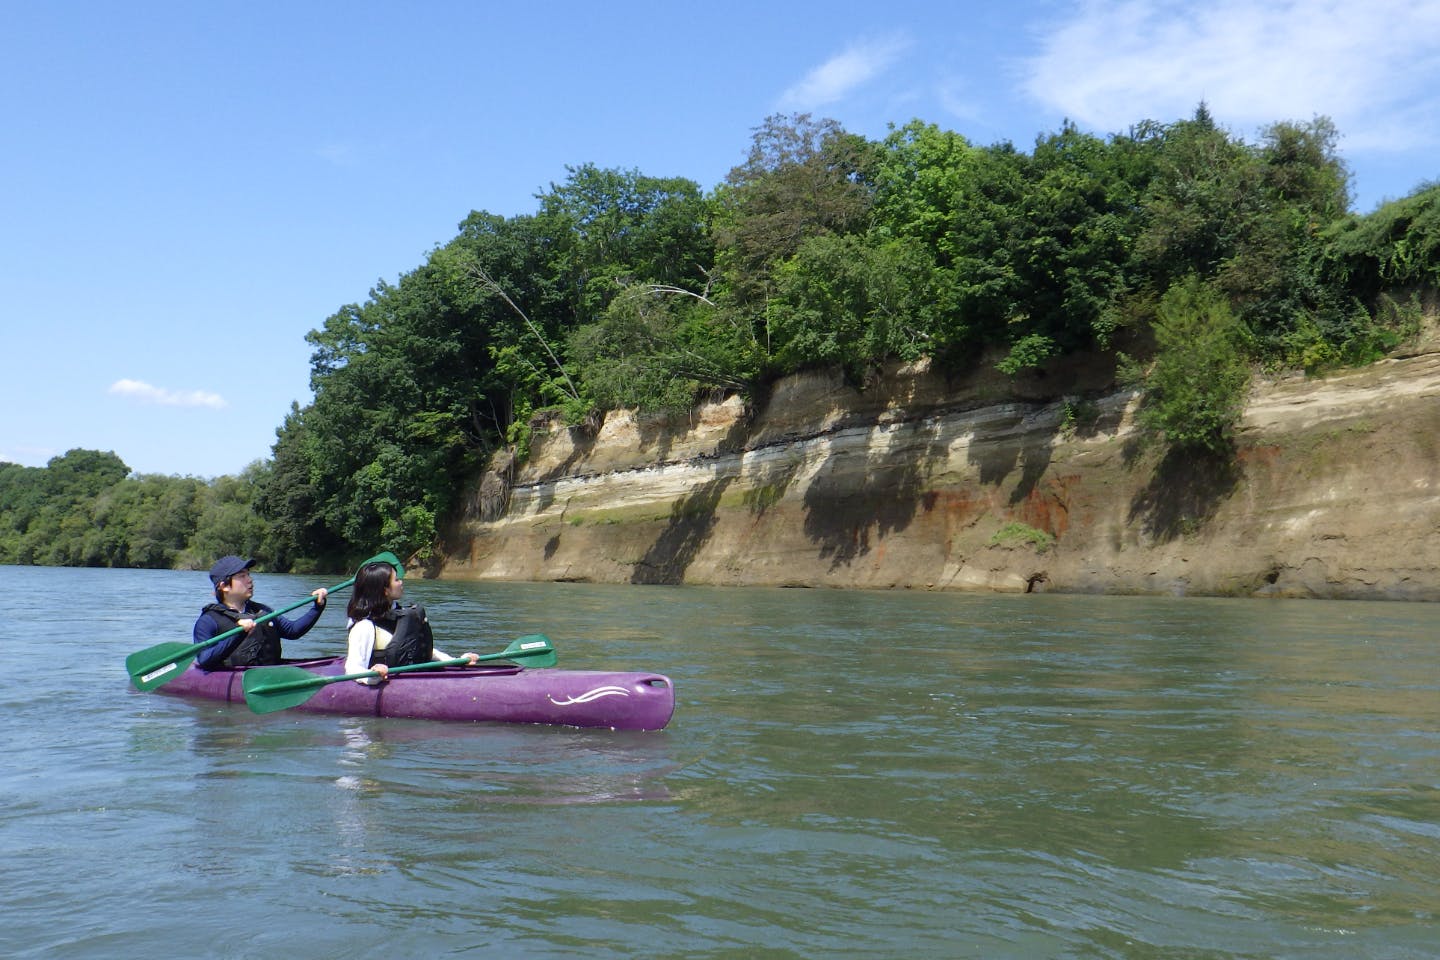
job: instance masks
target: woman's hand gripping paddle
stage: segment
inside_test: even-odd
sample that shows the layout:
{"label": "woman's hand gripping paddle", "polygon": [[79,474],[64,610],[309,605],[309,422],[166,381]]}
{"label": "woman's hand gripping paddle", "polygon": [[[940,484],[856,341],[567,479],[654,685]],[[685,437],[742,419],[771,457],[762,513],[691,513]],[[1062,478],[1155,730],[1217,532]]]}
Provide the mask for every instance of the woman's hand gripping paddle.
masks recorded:
{"label": "woman's hand gripping paddle", "polygon": [[[126,667],[135,687],[142,691],[152,690],[182,674],[200,650],[243,632],[241,627],[234,627],[202,643],[190,644],[179,642],[162,643],[131,654],[126,658]],[[372,563],[387,563],[396,568],[397,576],[404,577],[403,566],[395,555],[387,550],[361,563],[361,568]],[[313,595],[254,619],[258,624],[314,601]],[[343,582],[328,589],[329,594],[351,587],[357,577],[353,576]]]}
{"label": "woman's hand gripping paddle", "polygon": [[[299,667],[274,666],[251,668],[244,671],[243,684],[246,701],[252,711],[258,714],[270,713],[303,704],[316,694],[321,687],[333,683],[380,676],[379,671],[365,671],[334,676],[319,676]],[[543,635],[536,634],[517,638],[502,652],[478,656],[477,662],[497,660],[516,661],[531,667],[547,667],[556,665],[557,658],[549,639]],[[410,671],[469,665],[468,657],[388,668],[389,675]]]}

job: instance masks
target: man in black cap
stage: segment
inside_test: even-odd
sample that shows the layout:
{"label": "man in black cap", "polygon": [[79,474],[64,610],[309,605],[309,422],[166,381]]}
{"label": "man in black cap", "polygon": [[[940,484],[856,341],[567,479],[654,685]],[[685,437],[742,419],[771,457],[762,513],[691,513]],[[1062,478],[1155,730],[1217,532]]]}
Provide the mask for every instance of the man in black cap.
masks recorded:
{"label": "man in black cap", "polygon": [[313,591],[314,604],[293,620],[279,615],[256,625],[256,619],[271,612],[271,608],[253,601],[253,582],[249,571],[255,561],[228,554],[216,561],[209,573],[216,601],[204,607],[194,626],[193,635],[195,644],[204,643],[239,626],[244,631],[198,651],[195,663],[202,669],[213,670],[225,667],[271,665],[281,661],[281,640],[300,638],[317,622],[325,606],[327,591],[323,588]]}

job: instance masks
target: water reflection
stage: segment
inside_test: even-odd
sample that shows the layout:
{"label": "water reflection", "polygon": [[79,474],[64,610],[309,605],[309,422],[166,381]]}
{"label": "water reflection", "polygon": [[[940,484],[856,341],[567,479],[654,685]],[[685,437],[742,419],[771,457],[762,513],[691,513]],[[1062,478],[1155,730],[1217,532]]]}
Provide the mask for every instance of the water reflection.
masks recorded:
{"label": "water reflection", "polygon": [[486,803],[532,803],[565,804],[663,800],[670,797],[662,779],[677,766],[663,734],[495,724],[457,724],[372,718],[303,717],[279,722],[254,718],[234,707],[196,710],[190,744],[196,755],[212,761],[202,777],[224,778],[287,770],[290,757],[331,757],[336,787],[353,793],[384,790],[447,798],[469,795]]}

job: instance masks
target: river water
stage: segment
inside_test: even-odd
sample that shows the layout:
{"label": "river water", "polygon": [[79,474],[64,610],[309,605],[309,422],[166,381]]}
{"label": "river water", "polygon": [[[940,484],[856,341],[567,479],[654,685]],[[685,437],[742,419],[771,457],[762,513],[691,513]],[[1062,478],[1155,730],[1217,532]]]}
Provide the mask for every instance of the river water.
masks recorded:
{"label": "river water", "polygon": [[[409,581],[408,598],[426,603],[441,647],[491,653],[525,632],[549,634],[565,668],[658,670],[675,680],[678,710],[668,730],[649,733],[268,714],[131,690],[123,663],[128,652],[187,635],[209,584],[203,573],[0,567],[6,757],[0,768],[0,956],[15,958],[761,957],[954,958],[1437,958],[1440,949],[1440,607],[1423,604],[940,594]],[[279,607],[336,580],[260,574],[256,596]],[[339,605],[289,655],[337,651],[344,645]]]}

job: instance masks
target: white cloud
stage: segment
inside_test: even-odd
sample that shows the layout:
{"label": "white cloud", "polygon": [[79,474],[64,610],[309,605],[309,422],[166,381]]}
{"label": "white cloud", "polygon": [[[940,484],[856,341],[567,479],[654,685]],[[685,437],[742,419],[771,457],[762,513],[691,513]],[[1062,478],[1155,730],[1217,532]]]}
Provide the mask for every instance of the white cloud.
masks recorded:
{"label": "white cloud", "polygon": [[110,385],[108,392],[114,395],[131,398],[142,402],[167,406],[223,408],[228,405],[224,398],[216,393],[200,390],[178,391],[157,387],[141,381],[126,379],[121,379]]}
{"label": "white cloud", "polygon": [[983,123],[984,114],[981,100],[964,80],[955,76],[949,76],[941,79],[936,85],[934,94],[942,110],[949,115],[971,123]]}
{"label": "white cloud", "polygon": [[1165,122],[1190,116],[1199,102],[1205,101],[1218,122],[1242,135],[1279,120],[1307,121],[1318,114],[1331,117],[1341,132],[1347,149],[1409,149],[1440,140],[1440,0],[1376,0],[1363,4],[1347,0],[1217,0],[1205,5],[1167,0],[1086,0],[1074,16],[1043,28],[1039,54],[1025,62],[1025,92],[1052,110],[1101,133],[1118,132],[1145,118]]}
{"label": "white cloud", "polygon": [[809,111],[842,99],[854,90],[887,70],[910,45],[909,40],[898,35],[885,39],[858,42],[809,72],[801,81],[787,89],[779,98],[779,107],[783,110]]}

